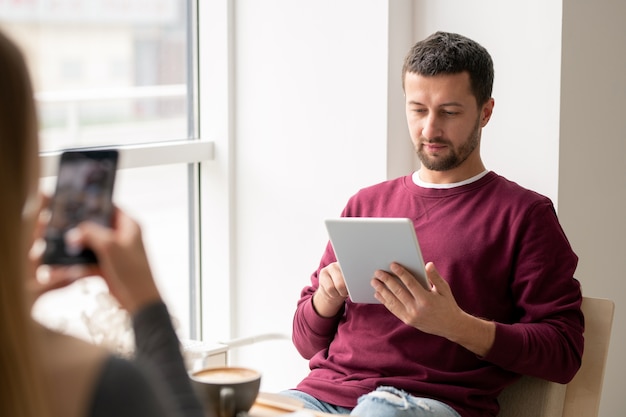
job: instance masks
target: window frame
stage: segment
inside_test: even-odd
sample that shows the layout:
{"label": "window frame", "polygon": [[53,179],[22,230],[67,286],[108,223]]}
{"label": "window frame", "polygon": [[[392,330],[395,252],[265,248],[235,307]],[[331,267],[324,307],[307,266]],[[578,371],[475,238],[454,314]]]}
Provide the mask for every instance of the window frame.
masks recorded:
{"label": "window frame", "polygon": [[230,340],[234,333],[234,323],[236,283],[236,259],[234,247],[236,203],[234,101],[234,6],[231,0],[214,0],[209,1],[198,1],[198,41],[199,104],[199,133],[202,140],[210,139],[214,148],[213,160],[199,163],[199,207],[201,213],[198,231],[201,244],[199,254],[200,265],[199,322],[198,340],[219,341]]}
{"label": "window frame", "polygon": [[[179,141],[154,142],[143,144],[126,145],[115,147],[120,153],[119,169],[137,168],[178,163],[186,163],[193,164],[212,160],[214,156],[214,143],[208,140],[194,139]],[[40,152],[41,177],[55,176],[58,168],[58,162],[62,151],[56,151]],[[100,148],[104,149],[109,148],[105,146]]]}
{"label": "window frame", "polygon": [[[231,158],[231,113],[229,104],[231,92],[230,76],[231,60],[230,56],[232,11],[232,6],[228,0],[205,2],[197,0],[188,0],[189,60],[188,88],[189,106],[189,139],[153,142],[116,146],[120,153],[119,170],[182,163],[188,164],[189,230],[190,338],[204,340],[203,334],[211,334],[210,340],[229,337],[231,333],[231,319],[229,313],[225,318],[223,313],[231,310],[230,272],[232,268],[231,253],[230,239],[232,227],[230,215],[232,207]],[[40,178],[56,176],[61,150],[40,152]],[[202,320],[217,314],[222,320]],[[212,268],[203,268],[208,263]]]}

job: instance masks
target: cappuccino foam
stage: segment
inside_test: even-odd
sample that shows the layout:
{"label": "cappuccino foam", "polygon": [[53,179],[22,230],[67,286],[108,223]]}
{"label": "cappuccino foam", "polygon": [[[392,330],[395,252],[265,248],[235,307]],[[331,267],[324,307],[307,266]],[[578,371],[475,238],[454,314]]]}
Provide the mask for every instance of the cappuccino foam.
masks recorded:
{"label": "cappuccino foam", "polygon": [[259,378],[259,373],[253,370],[244,368],[216,368],[214,369],[207,369],[193,373],[193,378],[198,381],[206,383],[220,384],[229,383],[238,383],[250,381]]}

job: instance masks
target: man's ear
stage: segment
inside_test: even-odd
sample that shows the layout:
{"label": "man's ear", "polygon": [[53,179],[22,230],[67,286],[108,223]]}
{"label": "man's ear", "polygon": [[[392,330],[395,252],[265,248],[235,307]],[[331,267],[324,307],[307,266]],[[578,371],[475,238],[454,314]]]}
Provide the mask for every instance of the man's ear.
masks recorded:
{"label": "man's ear", "polygon": [[495,99],[491,98],[482,106],[481,113],[481,120],[480,124],[481,128],[487,125],[491,117],[495,103]]}

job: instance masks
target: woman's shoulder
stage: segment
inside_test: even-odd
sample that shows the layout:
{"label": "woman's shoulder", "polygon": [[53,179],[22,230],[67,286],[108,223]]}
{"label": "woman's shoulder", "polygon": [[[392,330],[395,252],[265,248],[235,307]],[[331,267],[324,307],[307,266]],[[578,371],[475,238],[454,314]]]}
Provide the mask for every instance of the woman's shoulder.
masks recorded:
{"label": "woman's shoulder", "polygon": [[107,360],[112,355],[108,351],[78,338],[47,329],[42,328],[41,335],[42,339],[42,376],[48,385],[58,411],[57,415],[67,417],[80,417],[84,416],[99,377]]}
{"label": "woman's shoulder", "polygon": [[46,347],[45,362],[47,377],[58,412],[53,415],[67,417],[91,417],[113,415],[120,417],[139,417],[144,416],[157,417],[174,415],[174,406],[155,389],[155,375],[151,375],[148,368],[139,364],[135,361],[118,356],[105,349],[75,337],[51,331],[46,331],[45,337]]}

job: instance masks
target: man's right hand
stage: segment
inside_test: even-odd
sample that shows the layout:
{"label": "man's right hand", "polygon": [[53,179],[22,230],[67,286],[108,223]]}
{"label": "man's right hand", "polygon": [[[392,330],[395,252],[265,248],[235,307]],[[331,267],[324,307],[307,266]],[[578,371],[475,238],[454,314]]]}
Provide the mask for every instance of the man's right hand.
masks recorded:
{"label": "man's right hand", "polygon": [[329,318],[334,316],[339,312],[348,296],[348,292],[342,272],[339,266],[338,262],[334,262],[320,270],[319,279],[319,286],[313,297],[313,305],[316,311],[320,316]]}

